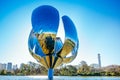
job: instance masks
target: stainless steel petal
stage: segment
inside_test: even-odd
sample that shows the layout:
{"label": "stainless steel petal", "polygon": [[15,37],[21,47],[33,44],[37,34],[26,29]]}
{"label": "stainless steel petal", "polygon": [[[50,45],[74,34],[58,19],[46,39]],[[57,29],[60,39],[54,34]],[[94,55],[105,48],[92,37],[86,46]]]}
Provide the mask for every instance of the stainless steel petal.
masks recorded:
{"label": "stainless steel petal", "polygon": [[[64,56],[63,61],[65,63],[67,63],[72,61],[72,59],[73,61],[75,57],[76,57],[79,44],[79,42],[76,29],[74,24],[71,19],[67,16],[63,16],[62,19],[64,24],[65,36],[65,42],[63,46],[62,50],[60,54],[63,58]],[[66,56],[68,55],[71,54],[71,56],[69,57]]]}
{"label": "stainless steel petal", "polygon": [[33,30],[38,33],[42,33],[47,32],[55,33],[56,34],[58,29],[59,21],[59,11],[58,13],[57,9],[54,8],[54,7],[46,5],[42,6],[41,6],[35,9],[32,14],[32,18],[31,18]]}

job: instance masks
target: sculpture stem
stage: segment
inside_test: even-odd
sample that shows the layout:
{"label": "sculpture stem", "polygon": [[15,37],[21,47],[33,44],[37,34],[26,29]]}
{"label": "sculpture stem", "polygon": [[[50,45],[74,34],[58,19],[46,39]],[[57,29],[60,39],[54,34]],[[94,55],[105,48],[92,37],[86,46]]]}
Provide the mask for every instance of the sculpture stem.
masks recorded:
{"label": "sculpture stem", "polygon": [[53,77],[54,71],[51,67],[49,70],[48,68],[48,78],[49,80],[53,80]]}

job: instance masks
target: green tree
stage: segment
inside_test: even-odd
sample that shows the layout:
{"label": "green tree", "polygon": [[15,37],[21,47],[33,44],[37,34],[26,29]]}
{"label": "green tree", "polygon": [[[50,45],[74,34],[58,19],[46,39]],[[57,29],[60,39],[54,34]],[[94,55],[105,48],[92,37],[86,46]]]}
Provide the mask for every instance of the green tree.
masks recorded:
{"label": "green tree", "polygon": [[66,67],[62,68],[60,70],[60,75],[66,76],[70,76],[71,75],[69,71]]}
{"label": "green tree", "polygon": [[55,76],[59,76],[60,74],[60,69],[54,69],[54,74]]}
{"label": "green tree", "polygon": [[7,71],[6,70],[2,70],[0,74],[1,75],[6,75],[7,73]]}
{"label": "green tree", "polygon": [[47,70],[44,66],[40,66],[40,68],[41,74],[46,75],[47,75]]}
{"label": "green tree", "polygon": [[20,68],[22,69],[20,70],[23,75],[30,75],[30,66],[27,64],[22,64],[24,65]]}
{"label": "green tree", "polygon": [[77,75],[77,71],[76,67],[72,66],[73,65],[68,65],[68,66],[61,68],[58,73],[59,75],[68,76],[73,76]]}
{"label": "green tree", "polygon": [[90,73],[90,67],[86,64],[82,65],[77,71],[78,75],[89,75]]}
{"label": "green tree", "polygon": [[77,75],[77,68],[75,66],[69,65],[67,67],[68,71],[69,69],[70,75],[75,76],[73,75]]}

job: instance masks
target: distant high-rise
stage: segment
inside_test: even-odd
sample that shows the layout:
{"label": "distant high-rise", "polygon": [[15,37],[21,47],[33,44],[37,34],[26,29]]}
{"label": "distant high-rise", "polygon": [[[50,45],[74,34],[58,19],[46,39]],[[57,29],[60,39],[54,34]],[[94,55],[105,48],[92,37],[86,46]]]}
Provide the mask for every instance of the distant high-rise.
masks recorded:
{"label": "distant high-rise", "polygon": [[6,64],[4,63],[5,64],[0,63],[0,70],[6,70]]}
{"label": "distant high-rise", "polygon": [[7,65],[7,71],[10,72],[11,72],[12,68],[12,63],[10,61]]}
{"label": "distant high-rise", "polygon": [[24,65],[24,63],[21,63],[20,65],[20,69],[22,69]]}
{"label": "distant high-rise", "polygon": [[98,55],[98,60],[99,68],[101,68],[101,57],[99,53]]}
{"label": "distant high-rise", "polygon": [[6,64],[4,63],[5,64],[1,64],[3,65],[3,69],[6,70]]}
{"label": "distant high-rise", "polygon": [[0,63],[0,72],[2,69],[2,63]]}
{"label": "distant high-rise", "polygon": [[17,64],[15,65],[13,65],[13,70],[17,70],[18,69]]}

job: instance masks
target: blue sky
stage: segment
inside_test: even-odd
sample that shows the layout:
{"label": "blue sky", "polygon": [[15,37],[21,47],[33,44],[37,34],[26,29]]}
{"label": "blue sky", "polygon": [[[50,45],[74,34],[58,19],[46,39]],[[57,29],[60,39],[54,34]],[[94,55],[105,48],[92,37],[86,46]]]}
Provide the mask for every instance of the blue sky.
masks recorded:
{"label": "blue sky", "polygon": [[76,26],[78,34],[79,40],[79,45],[78,54],[75,60],[71,63],[70,64],[76,65],[77,63],[78,65],[81,60],[84,60],[89,64],[98,62],[97,58],[97,54],[100,53],[101,57],[102,65],[105,66],[113,64],[117,64],[120,65],[120,37],[120,1],[118,0],[65,0],[37,0],[1,0],[0,3],[0,63],[14,62],[12,63],[14,64],[27,63],[28,61],[32,61],[36,62],[36,60],[29,54],[28,47],[28,38],[31,28],[32,30],[31,21],[31,15],[33,10],[37,7],[43,5],[50,5],[56,8],[59,12],[61,18],[64,14],[65,15],[69,16],[73,21]]}

